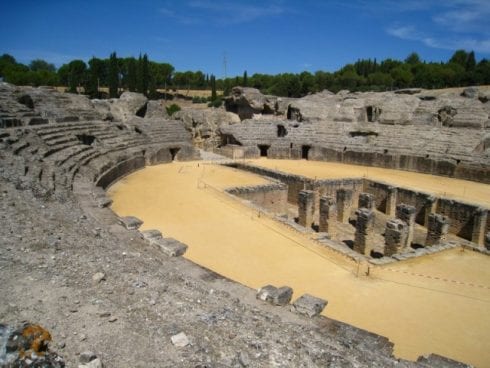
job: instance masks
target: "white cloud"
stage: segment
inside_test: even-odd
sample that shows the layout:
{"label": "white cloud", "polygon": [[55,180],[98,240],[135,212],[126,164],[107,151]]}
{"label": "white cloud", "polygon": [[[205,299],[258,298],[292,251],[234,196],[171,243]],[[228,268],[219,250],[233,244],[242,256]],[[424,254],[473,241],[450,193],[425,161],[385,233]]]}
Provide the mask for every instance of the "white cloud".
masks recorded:
{"label": "white cloud", "polygon": [[[281,1],[277,0],[268,5],[253,5],[249,3],[242,3],[220,0],[221,1],[198,0],[192,0],[185,3],[185,9],[180,13],[167,7],[159,9],[159,12],[166,17],[172,18],[183,24],[206,24],[229,25],[246,23],[255,21],[257,19],[280,15],[286,12],[285,8],[281,6]],[[180,14],[185,12],[185,15]]]}
{"label": "white cloud", "polygon": [[420,38],[421,37],[414,27],[412,26],[394,26],[387,29],[387,33],[398,38],[406,40],[415,40]]}
{"label": "white cloud", "polygon": [[417,23],[417,27],[405,21],[403,25],[397,24],[386,29],[387,33],[395,37],[405,40],[417,41],[429,47],[450,50],[465,49],[487,54],[490,53],[490,23],[488,20],[490,17],[490,1],[486,0],[447,0],[444,2],[439,2],[428,0],[426,5],[429,5],[428,11],[429,21]]}

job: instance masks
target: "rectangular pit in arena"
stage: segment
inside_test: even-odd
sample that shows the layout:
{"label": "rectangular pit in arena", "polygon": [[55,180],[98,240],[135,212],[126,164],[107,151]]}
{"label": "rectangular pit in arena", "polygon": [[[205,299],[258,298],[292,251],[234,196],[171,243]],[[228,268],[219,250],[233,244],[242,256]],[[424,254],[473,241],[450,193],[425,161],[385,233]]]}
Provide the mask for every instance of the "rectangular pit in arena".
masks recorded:
{"label": "rectangular pit in arena", "polygon": [[[368,197],[376,218],[370,231],[379,235],[373,237],[370,252],[362,252],[369,261],[373,258],[383,258],[383,263],[415,257],[459,246],[465,246],[486,253],[490,251],[485,245],[486,236],[490,231],[489,206],[466,202],[462,200],[451,198],[452,194],[448,187],[443,186],[446,192],[427,192],[380,181],[386,177],[374,175],[355,178],[338,178],[344,174],[336,174],[332,179],[322,179],[322,173],[314,176],[305,170],[306,162],[291,162],[280,160],[261,160],[250,163],[235,162],[227,165],[275,179],[287,185],[289,206],[293,208],[289,213],[298,222],[304,226],[301,195],[304,190],[311,191],[313,201],[311,206],[312,228],[317,229],[330,227],[332,234],[327,234],[328,241],[323,241],[327,246],[336,241],[340,243],[333,246],[349,255],[356,246],[356,233],[353,229],[358,221],[357,212],[367,205],[362,200]],[[407,223],[407,237],[403,246],[397,247],[395,252],[392,245],[393,240],[384,239],[387,228],[392,237],[397,231],[387,226],[395,219]],[[442,216],[446,219],[445,232],[431,247],[427,246],[427,238],[432,232],[429,219],[432,214]],[[335,198],[336,220],[329,219],[329,225],[321,214],[320,199],[325,196]],[[400,205],[411,209],[410,221],[402,216],[403,212],[398,212]],[[410,186],[409,179],[404,185]],[[296,173],[306,173],[305,177]],[[322,165],[329,166],[325,163],[315,163]],[[373,168],[362,168],[368,171]],[[465,185],[476,185],[474,182]],[[411,174],[415,177],[421,174]]]}

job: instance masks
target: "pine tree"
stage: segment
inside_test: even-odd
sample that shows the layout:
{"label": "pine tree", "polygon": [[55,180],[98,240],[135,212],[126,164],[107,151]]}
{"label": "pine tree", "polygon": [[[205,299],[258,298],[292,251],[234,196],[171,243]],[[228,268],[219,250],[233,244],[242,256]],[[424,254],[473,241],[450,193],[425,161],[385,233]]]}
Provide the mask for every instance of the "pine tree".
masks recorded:
{"label": "pine tree", "polygon": [[116,52],[112,52],[110,56],[109,65],[109,74],[108,78],[109,90],[109,95],[112,99],[118,97],[119,77],[119,67]]}
{"label": "pine tree", "polygon": [[89,66],[89,74],[86,87],[85,88],[85,93],[89,95],[92,98],[99,98],[99,89],[100,81],[102,77],[104,68],[103,61],[95,57],[94,57],[88,61]]}

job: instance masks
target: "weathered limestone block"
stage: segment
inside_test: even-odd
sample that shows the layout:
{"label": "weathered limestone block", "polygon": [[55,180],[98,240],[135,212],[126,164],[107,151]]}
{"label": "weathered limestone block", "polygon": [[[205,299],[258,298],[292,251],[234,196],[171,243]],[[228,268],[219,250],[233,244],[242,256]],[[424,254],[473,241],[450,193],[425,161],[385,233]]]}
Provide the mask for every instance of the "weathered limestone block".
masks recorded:
{"label": "weathered limestone block", "polygon": [[384,256],[391,256],[399,252],[402,248],[406,247],[406,238],[408,235],[408,227],[407,223],[399,219],[392,219],[387,221],[385,231],[385,243]]}
{"label": "weathered limestone block", "polygon": [[356,211],[357,216],[355,237],[354,242],[354,250],[361,254],[370,255],[371,252],[374,246],[374,224],[375,216],[373,211],[363,208]]}
{"label": "weathered limestone block", "polygon": [[334,198],[329,196],[322,196],[320,199],[320,205],[319,232],[326,232],[331,235],[334,235],[335,227],[333,226],[333,222],[336,221],[336,206]]}
{"label": "weathered limestone block", "polygon": [[353,190],[340,189],[336,191],[337,209],[337,218],[339,222],[344,223],[348,223],[351,212],[353,197]]}
{"label": "weathered limestone block", "polygon": [[430,214],[435,213],[437,208],[437,203],[438,201],[436,197],[432,196],[431,196],[429,197],[428,197],[424,207],[424,226],[428,228],[429,218]]}
{"label": "weathered limestone block", "polygon": [[469,368],[473,366],[471,366],[449,358],[441,356],[437,354],[431,354],[427,356],[422,356],[417,359],[417,363],[421,363],[424,367],[439,368]]}
{"label": "weathered limestone block", "polygon": [[151,244],[156,246],[165,254],[170,257],[175,257],[182,256],[187,250],[188,246],[172,238],[160,239],[154,239]]}
{"label": "weathered limestone block", "polygon": [[320,314],[324,309],[328,303],[328,301],[313,296],[308,294],[304,294],[293,303],[292,310],[293,311],[299,314],[306,315],[310,318]]}
{"label": "weathered limestone block", "polygon": [[386,207],[385,211],[386,215],[394,217],[396,214],[396,206],[398,190],[396,187],[389,187],[386,202]]}
{"label": "weathered limestone block", "polygon": [[401,220],[405,222],[408,226],[408,231],[406,239],[405,247],[410,247],[413,240],[414,234],[415,223],[416,213],[416,207],[402,203],[396,207],[396,217]]}
{"label": "weathered limestone block", "polygon": [[150,229],[152,230],[148,230],[142,231],[140,232],[144,240],[150,243],[151,243],[156,240],[162,238],[162,235],[160,231],[155,229]]}
{"label": "weathered limestone block", "polygon": [[133,216],[125,216],[127,217],[123,217],[119,218],[119,222],[128,230],[135,230],[139,228],[143,223],[143,221]]}
{"label": "weathered limestone block", "polygon": [[472,237],[472,241],[480,246],[483,246],[485,241],[485,236],[488,214],[488,210],[484,208],[478,208],[474,215],[473,224]]}
{"label": "weathered limestone block", "polygon": [[486,249],[489,250],[490,250],[490,232],[488,232],[485,237],[485,241],[484,244]]}
{"label": "weathered limestone block", "polygon": [[113,200],[108,197],[104,194],[100,195],[98,195],[95,197],[95,201],[98,207],[101,208],[105,208],[110,206],[113,202]]}
{"label": "weathered limestone block", "polygon": [[429,223],[426,241],[424,245],[429,246],[437,245],[444,241],[449,230],[449,219],[445,216],[438,214],[431,214],[429,217]]}
{"label": "weathered limestone block", "polygon": [[485,236],[484,245],[487,250],[490,250],[490,232],[487,232]]}
{"label": "weathered limestone block", "polygon": [[263,95],[258,89],[243,87],[233,87],[230,95],[225,100],[225,110],[238,114],[241,120],[252,118],[254,114],[270,114],[274,113],[275,107],[275,98]]}
{"label": "weathered limestone block", "polygon": [[309,229],[313,223],[314,217],[313,219],[314,213],[314,202],[315,192],[310,190],[301,190],[298,195],[299,217],[299,224]]}
{"label": "weathered limestone block", "polygon": [[358,208],[366,208],[371,210],[375,209],[375,202],[374,197],[372,194],[366,193],[360,193],[358,201]]}
{"label": "weathered limestone block", "polygon": [[271,285],[267,285],[258,290],[256,297],[257,299],[261,300],[273,305],[279,306],[283,306],[288,304],[291,300],[293,292],[293,289],[287,286],[282,286],[284,287],[277,288]]}

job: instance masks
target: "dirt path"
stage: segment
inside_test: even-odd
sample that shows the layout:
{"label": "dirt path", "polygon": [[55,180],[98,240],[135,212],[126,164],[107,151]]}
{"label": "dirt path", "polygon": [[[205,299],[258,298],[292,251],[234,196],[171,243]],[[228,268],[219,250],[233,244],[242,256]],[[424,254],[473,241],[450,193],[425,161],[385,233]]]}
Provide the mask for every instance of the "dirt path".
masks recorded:
{"label": "dirt path", "polygon": [[[481,366],[490,366],[490,313],[490,258],[479,254],[455,250],[383,268],[372,269],[371,277],[356,277],[357,265],[339,255],[317,245],[303,236],[264,216],[258,217],[257,213],[221,192],[222,188],[239,185],[256,185],[266,182],[263,178],[228,168],[193,163],[175,163],[146,168],[123,179],[110,188],[109,193],[114,200],[113,210],[120,215],[134,215],[144,220],[144,229],[157,228],[166,236],[174,237],[188,244],[187,258],[243,284],[255,288],[268,284],[293,286],[295,297],[306,292],[326,299],[330,302],[324,313],[328,316],[389,337],[395,344],[395,352],[399,357],[414,359],[420,355],[432,352]],[[403,177],[405,172],[393,172],[391,178]],[[306,161],[296,166],[312,170]],[[275,162],[269,161],[273,168],[277,166]],[[335,175],[343,174],[338,169]]]}

